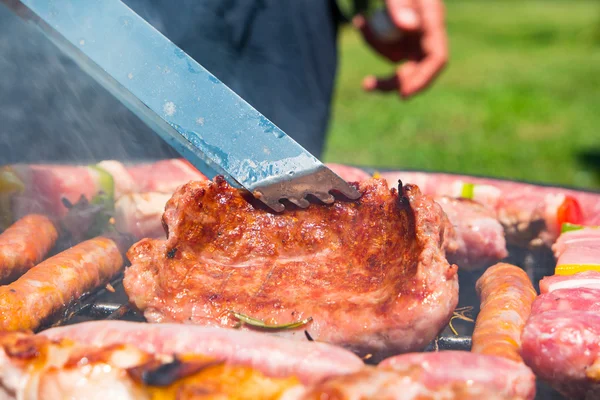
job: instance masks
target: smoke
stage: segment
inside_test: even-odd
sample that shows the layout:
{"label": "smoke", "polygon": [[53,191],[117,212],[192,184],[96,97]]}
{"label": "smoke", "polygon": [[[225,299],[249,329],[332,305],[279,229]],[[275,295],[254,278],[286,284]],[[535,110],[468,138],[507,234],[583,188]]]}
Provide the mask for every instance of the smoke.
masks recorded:
{"label": "smoke", "polygon": [[131,160],[172,157],[178,155],[134,115],[62,53],[42,34],[33,26],[16,17],[4,7],[0,5],[0,164],[27,162],[91,163],[106,159]]}
{"label": "smoke", "polygon": [[[130,7],[310,151],[319,156],[322,150],[336,66],[335,32],[326,19],[330,14],[324,9],[331,6],[327,1],[315,0],[303,2],[292,1],[242,0],[125,0]],[[0,6],[0,165],[24,162],[58,162],[89,163],[109,159],[132,161],[174,157],[179,156],[131,112],[64,55],[39,31]]]}

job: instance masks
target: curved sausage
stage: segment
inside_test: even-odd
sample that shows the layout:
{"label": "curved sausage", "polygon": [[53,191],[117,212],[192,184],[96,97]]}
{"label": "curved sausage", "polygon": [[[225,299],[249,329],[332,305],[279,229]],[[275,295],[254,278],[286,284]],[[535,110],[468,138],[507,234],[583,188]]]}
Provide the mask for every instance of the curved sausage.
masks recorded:
{"label": "curved sausage", "polygon": [[0,287],[0,330],[8,331],[21,330],[36,330],[54,314],[66,307],[85,293],[107,282],[121,270],[124,260],[117,242],[104,237],[98,237],[81,243],[46,260],[32,268],[20,278],[9,285]]}
{"label": "curved sausage", "polygon": [[54,245],[58,237],[57,229],[50,219],[42,215],[32,214],[20,219],[4,231],[0,236],[0,284],[12,282],[35,265],[42,261]]}
{"label": "curved sausage", "polygon": [[487,270],[476,283],[476,288],[481,300],[481,309],[476,321],[475,327],[472,337],[472,352],[503,357],[514,361],[523,362],[520,355],[521,341],[521,334],[531,311],[532,304],[537,295],[527,274],[519,267],[504,263],[499,263]]}

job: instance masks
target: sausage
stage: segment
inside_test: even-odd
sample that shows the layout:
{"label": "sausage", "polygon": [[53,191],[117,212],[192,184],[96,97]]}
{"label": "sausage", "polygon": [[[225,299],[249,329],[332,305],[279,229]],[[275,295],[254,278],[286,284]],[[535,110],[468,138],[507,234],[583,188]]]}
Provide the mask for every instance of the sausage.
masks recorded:
{"label": "sausage", "polygon": [[81,243],[46,260],[32,268],[17,280],[9,285],[0,287],[0,330],[8,331],[21,330],[35,330],[56,313],[62,310],[85,293],[107,282],[119,272],[124,264],[124,260],[117,242],[105,237],[98,237]]}
{"label": "sausage", "polygon": [[42,215],[32,214],[20,219],[4,231],[0,236],[0,284],[4,284],[12,282],[35,265],[42,261],[55,244],[58,237],[57,229],[50,219]]}
{"label": "sausage", "polygon": [[531,311],[532,304],[537,294],[527,274],[519,267],[504,263],[498,263],[486,271],[476,283],[476,288],[481,300],[481,309],[476,321],[472,339],[472,352],[503,357],[514,361],[523,362],[520,354],[521,342],[521,334]]}

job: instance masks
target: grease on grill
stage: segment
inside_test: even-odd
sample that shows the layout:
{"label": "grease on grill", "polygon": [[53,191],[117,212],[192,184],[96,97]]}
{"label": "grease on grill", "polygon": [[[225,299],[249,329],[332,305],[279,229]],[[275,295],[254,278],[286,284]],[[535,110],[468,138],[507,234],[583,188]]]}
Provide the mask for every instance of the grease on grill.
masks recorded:
{"label": "grease on grill", "polygon": [[153,360],[147,363],[128,369],[127,371],[129,375],[133,380],[148,386],[164,387],[169,386],[181,379],[191,376],[207,368],[223,364],[220,360],[183,361],[176,357],[172,361],[165,363],[158,360]]}

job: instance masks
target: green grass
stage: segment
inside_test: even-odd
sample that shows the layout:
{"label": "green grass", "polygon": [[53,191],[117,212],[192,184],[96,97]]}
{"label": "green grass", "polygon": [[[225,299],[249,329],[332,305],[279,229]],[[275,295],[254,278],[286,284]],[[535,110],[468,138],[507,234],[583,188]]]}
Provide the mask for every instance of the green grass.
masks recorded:
{"label": "green grass", "polygon": [[582,162],[581,156],[587,152],[600,156],[600,1],[446,0],[448,31],[451,49],[450,63],[434,85],[425,93],[407,102],[394,95],[364,93],[360,87],[362,79],[367,74],[389,75],[392,66],[371,52],[352,29],[343,29],[340,45],[341,62],[325,160],[366,166],[438,170],[496,176],[586,187],[600,188],[600,164]]}

